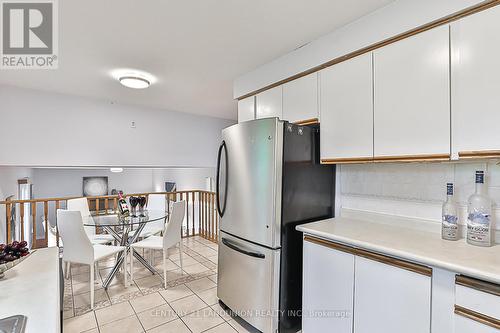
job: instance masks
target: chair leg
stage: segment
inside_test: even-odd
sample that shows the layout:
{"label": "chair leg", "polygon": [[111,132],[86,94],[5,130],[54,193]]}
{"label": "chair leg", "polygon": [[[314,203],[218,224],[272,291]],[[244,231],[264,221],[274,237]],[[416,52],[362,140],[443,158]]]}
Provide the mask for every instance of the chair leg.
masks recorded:
{"label": "chair leg", "polygon": [[91,310],[95,309],[94,308],[94,264],[91,264],[90,267],[90,302]]}
{"label": "chair leg", "polygon": [[69,278],[70,263],[65,261],[64,264],[64,275],[66,279],[70,279]]}
{"label": "chair leg", "polygon": [[134,284],[133,283],[133,270],[134,272],[133,265],[133,259],[134,261],[133,255],[133,251],[134,251],[132,247],[130,250],[130,285]]}
{"label": "chair leg", "polygon": [[124,260],[122,264],[123,265],[124,279],[124,284],[126,288],[128,286],[127,281],[127,274],[128,276],[127,267],[127,253],[125,249],[124,252]]}
{"label": "chair leg", "polygon": [[167,276],[166,271],[167,273],[166,267],[166,263],[167,257],[165,253],[165,251],[163,251],[163,267],[164,283],[164,288],[167,289]]}
{"label": "chair leg", "polygon": [[183,261],[182,257],[183,247],[182,242],[183,241],[179,242],[179,254],[180,260],[181,270],[181,274],[183,274]]}
{"label": "chair leg", "polygon": [[97,260],[95,263],[94,275],[94,279],[97,279],[98,277],[98,270],[99,268]]}

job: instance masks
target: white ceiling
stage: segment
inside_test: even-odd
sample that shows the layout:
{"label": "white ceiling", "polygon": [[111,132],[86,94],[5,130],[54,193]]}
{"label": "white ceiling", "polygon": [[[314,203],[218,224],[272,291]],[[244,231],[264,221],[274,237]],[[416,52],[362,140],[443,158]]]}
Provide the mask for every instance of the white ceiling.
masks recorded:
{"label": "white ceiling", "polygon": [[[145,1],[134,0],[59,0],[59,70],[0,70],[0,84],[5,84],[109,100],[116,102],[156,107],[163,109],[231,119],[236,119],[236,103],[232,97],[232,81],[238,76],[295,49],[392,1],[388,0],[152,0]],[[156,76],[158,81],[147,90],[134,90],[123,87],[114,80],[109,72],[116,68],[128,68],[144,70]]]}

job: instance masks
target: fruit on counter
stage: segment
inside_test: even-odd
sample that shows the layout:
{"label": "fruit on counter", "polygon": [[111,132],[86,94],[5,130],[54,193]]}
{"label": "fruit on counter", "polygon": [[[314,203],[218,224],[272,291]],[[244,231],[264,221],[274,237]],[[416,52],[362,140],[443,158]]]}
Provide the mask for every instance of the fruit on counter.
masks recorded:
{"label": "fruit on counter", "polygon": [[13,261],[29,254],[29,250],[27,247],[27,242],[25,241],[17,242],[19,241],[14,241],[10,244],[0,244],[0,264],[4,264],[4,263]]}

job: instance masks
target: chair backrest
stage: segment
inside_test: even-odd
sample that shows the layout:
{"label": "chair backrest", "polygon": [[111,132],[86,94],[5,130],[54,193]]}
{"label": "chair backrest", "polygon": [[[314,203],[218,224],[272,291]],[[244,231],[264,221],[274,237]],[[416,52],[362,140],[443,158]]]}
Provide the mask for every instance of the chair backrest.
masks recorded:
{"label": "chair backrest", "polygon": [[164,194],[149,194],[148,198],[147,209],[150,210],[165,211],[166,209],[166,198]]}
{"label": "chair backrest", "polygon": [[94,260],[94,250],[92,245],[84,230],[81,213],[80,211],[73,211],[58,209],[57,213],[58,229],[61,237],[64,243],[63,260],[73,262],[87,264],[93,264]]}
{"label": "chair backrest", "polygon": [[[82,219],[82,223],[87,222],[86,220],[92,219],[88,204],[88,202],[87,198],[83,197],[79,198],[67,200],[67,210],[74,211],[78,211],[81,213]],[[96,232],[94,227],[85,226],[84,229],[89,238],[93,238],[91,237],[94,236]]]}
{"label": "chair backrest", "polygon": [[186,207],[186,201],[182,201],[176,202],[173,205],[172,211],[168,222],[165,228],[163,238],[163,246],[164,250],[169,248],[181,241],[181,237],[182,225],[185,215]]}

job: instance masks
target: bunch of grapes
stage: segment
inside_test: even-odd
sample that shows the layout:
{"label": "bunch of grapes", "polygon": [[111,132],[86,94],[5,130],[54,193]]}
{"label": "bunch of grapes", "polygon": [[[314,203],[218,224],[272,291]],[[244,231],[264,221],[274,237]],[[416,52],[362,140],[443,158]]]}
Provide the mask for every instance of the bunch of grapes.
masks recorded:
{"label": "bunch of grapes", "polygon": [[16,260],[29,254],[29,250],[27,247],[27,242],[25,241],[17,242],[19,241],[15,241],[10,244],[0,244],[0,264],[2,264]]}

